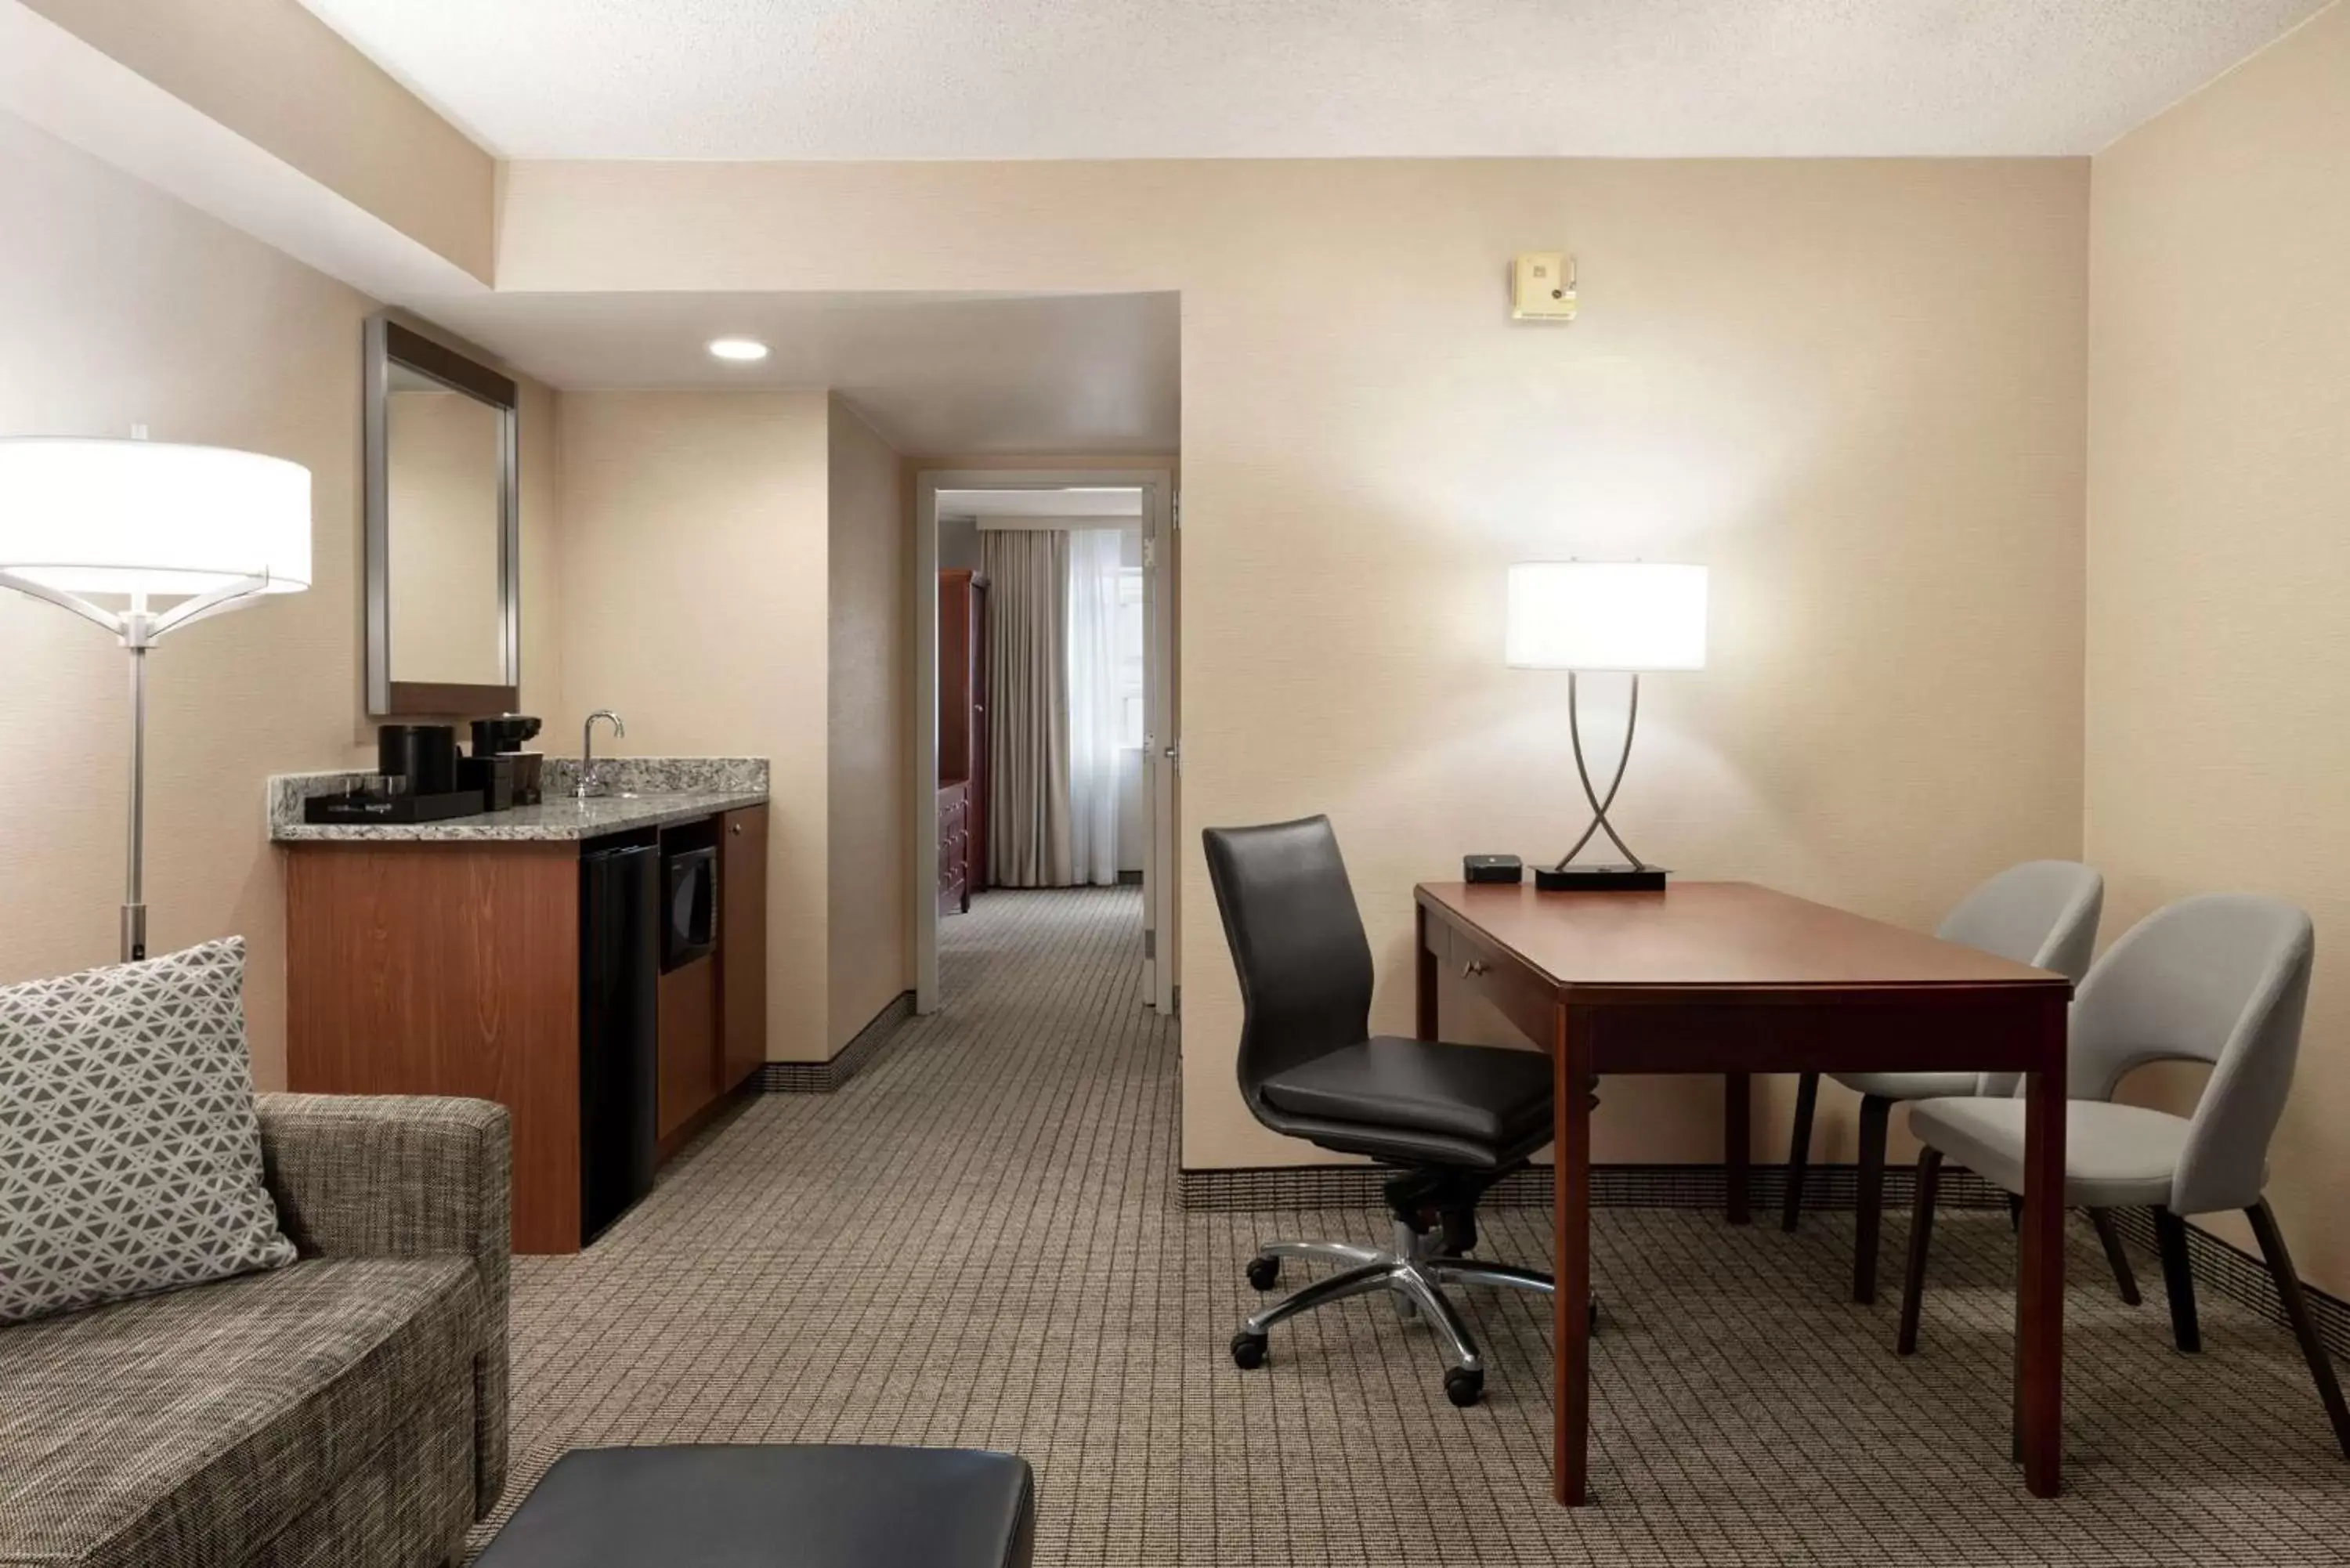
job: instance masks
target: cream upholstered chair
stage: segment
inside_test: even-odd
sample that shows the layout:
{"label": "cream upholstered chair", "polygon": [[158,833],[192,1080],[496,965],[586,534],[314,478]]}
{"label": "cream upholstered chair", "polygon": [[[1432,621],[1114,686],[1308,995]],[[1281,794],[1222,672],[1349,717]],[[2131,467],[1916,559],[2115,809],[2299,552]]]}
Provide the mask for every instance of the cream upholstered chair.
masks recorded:
{"label": "cream upholstered chair", "polygon": [[[1978,887],[1954,909],[1937,929],[1937,937],[2080,980],[2090,965],[2101,910],[2103,882],[2097,871],[2072,861],[2043,860],[2017,864]],[[1874,1300],[1888,1117],[1894,1104],[1945,1096],[2005,1094],[2015,1076],[1959,1073],[1845,1073],[1834,1075],[1836,1082],[1862,1096],[1853,1300],[1865,1303]],[[1782,1228],[1792,1233],[1798,1224],[1820,1075],[1802,1074],[1790,1148]],[[2137,1289],[2109,1216],[2092,1210],[2126,1301],[2137,1303]]]}
{"label": "cream upholstered chair", "polygon": [[[2350,1457],[2350,1415],[2275,1220],[2264,1198],[2268,1147],[2286,1100],[2297,1054],[2314,948],[2312,923],[2303,911],[2277,899],[2246,895],[2209,895],[2183,899],[2152,914],[2119,940],[2083,982],[2070,1018],[2064,1203],[2098,1209],[2146,1204],[2153,1209],[2178,1349],[2199,1349],[2183,1217],[2236,1208],[2247,1214],[2345,1455]],[[2023,1190],[2024,1099],[2014,1096],[1936,1099],[1913,1107],[1910,1125],[1923,1142],[1898,1347],[1904,1355],[1915,1351],[1939,1167],[1947,1157],[2013,1194]],[[2135,1067],[2159,1060],[2208,1061],[2213,1068],[2190,1116],[2113,1102],[2119,1081]]]}

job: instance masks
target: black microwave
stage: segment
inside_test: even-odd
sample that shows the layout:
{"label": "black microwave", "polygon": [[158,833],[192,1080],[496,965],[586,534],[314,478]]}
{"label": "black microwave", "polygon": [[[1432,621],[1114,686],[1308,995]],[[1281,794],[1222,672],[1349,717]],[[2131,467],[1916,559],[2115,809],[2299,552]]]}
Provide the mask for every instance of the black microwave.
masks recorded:
{"label": "black microwave", "polygon": [[710,955],[715,946],[717,913],[717,850],[714,845],[664,852],[665,915],[662,921],[661,968],[666,972]]}

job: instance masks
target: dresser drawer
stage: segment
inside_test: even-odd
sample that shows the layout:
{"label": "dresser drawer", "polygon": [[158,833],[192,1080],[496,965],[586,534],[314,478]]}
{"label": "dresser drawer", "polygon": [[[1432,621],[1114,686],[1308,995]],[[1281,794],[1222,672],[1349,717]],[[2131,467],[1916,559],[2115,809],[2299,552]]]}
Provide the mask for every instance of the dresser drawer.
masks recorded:
{"label": "dresser drawer", "polygon": [[941,907],[961,908],[966,896],[970,874],[971,848],[969,792],[968,784],[961,781],[942,786],[938,793],[939,829],[939,859],[937,887]]}

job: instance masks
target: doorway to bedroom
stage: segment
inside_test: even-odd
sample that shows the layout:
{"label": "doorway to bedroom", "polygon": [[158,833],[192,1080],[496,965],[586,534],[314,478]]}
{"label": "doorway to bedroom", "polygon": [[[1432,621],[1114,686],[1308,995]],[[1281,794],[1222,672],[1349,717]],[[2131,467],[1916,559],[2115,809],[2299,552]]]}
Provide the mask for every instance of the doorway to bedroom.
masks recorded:
{"label": "doorway to bedroom", "polygon": [[1180,763],[1174,684],[1175,511],[1172,469],[1036,469],[925,471],[916,478],[916,589],[934,600],[917,607],[917,625],[931,634],[916,662],[931,689],[916,696],[917,724],[934,720],[915,766],[934,794],[916,797],[936,812],[917,823],[917,1011],[952,1005],[984,947],[958,940],[959,923],[993,901],[1029,901],[1083,889],[1126,888],[1140,917],[1130,956],[1145,1003],[1171,1015],[1176,1002],[1173,886]]}

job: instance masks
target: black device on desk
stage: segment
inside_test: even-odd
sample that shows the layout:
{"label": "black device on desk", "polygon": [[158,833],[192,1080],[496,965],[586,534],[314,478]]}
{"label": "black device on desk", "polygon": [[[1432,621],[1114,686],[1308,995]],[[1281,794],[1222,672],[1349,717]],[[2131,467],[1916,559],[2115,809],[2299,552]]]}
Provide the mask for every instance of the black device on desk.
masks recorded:
{"label": "black device on desk", "polygon": [[1470,854],[1463,857],[1463,880],[1471,884],[1517,884],[1523,881],[1523,862],[1518,856],[1501,854]]}

